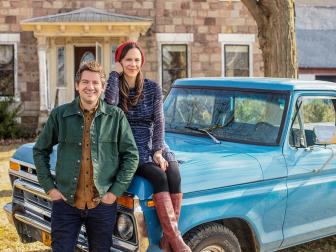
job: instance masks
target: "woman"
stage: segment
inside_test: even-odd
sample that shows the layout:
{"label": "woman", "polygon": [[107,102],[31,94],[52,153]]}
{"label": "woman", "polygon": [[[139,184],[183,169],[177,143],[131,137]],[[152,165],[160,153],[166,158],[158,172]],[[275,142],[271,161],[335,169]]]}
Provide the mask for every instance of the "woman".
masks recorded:
{"label": "woman", "polygon": [[163,236],[160,242],[160,248],[166,251],[191,251],[189,247],[185,244],[178,229],[177,225],[182,202],[181,181],[178,165],[174,157],[173,153],[168,152],[164,143],[164,122],[162,104],[162,93],[159,85],[154,82],[143,77],[141,70],[145,60],[143,51],[136,42],[129,41],[122,44],[116,49],[115,56],[115,69],[110,74],[106,91],[105,92],[105,99],[109,104],[117,105],[125,112],[131,127],[139,152],[140,160],[138,169],[136,174],[145,178],[153,185],[154,191],[153,199],[155,203],[156,209],[163,231]]}

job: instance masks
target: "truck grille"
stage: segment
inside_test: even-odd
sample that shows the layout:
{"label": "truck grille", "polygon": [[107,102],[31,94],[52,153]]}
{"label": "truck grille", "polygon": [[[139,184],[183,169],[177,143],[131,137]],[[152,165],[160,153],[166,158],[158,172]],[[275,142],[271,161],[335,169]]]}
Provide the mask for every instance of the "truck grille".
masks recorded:
{"label": "truck grille", "polygon": [[[51,213],[51,203],[49,197],[39,185],[37,180],[36,169],[33,165],[23,162],[17,160],[11,159],[11,161],[20,164],[20,170],[9,170],[9,174],[13,189],[13,195],[12,208],[15,209],[13,216],[15,220],[44,231],[50,233]],[[123,241],[117,234],[113,236],[114,247],[112,251],[125,251],[132,252],[139,251],[138,246],[138,235],[136,235],[129,241]],[[77,247],[85,251],[88,251],[88,249],[85,228],[83,225],[79,235]],[[137,220],[135,220],[131,210],[118,205],[118,212],[126,213],[131,216],[135,225],[139,228]],[[140,247],[148,247],[148,238],[147,235],[142,238]],[[146,233],[146,231],[142,231],[138,230],[138,232]],[[53,177],[55,175],[53,171],[52,173]],[[140,249],[141,252],[146,250]],[[141,221],[143,225],[145,221]]]}

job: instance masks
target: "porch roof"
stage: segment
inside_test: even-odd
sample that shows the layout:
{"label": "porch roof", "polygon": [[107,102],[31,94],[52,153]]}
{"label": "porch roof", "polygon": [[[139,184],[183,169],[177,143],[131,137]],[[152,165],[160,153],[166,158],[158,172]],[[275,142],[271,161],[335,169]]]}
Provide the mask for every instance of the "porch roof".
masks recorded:
{"label": "porch roof", "polygon": [[27,23],[59,23],[68,22],[72,23],[77,22],[133,22],[152,21],[152,19],[134,16],[131,16],[113,13],[98,9],[89,7],[84,8],[65,13],[58,14],[32,18],[28,19],[22,21],[22,24]]}
{"label": "porch roof", "polygon": [[20,21],[21,26],[24,31],[34,31],[36,36],[113,36],[126,36],[133,33],[145,33],[152,24],[152,19],[148,18],[133,16],[118,14],[90,7],[84,8],[64,13],[31,18]]}

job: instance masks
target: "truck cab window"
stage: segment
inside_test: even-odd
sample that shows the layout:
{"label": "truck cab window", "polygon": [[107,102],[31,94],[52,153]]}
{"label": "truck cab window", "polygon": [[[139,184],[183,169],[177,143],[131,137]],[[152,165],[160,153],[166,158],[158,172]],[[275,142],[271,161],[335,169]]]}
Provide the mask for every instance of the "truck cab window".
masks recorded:
{"label": "truck cab window", "polygon": [[301,97],[296,104],[294,115],[294,121],[292,126],[291,131],[289,142],[291,146],[300,147],[308,147],[314,145],[314,135],[313,131],[314,127],[319,126],[335,126],[335,106],[336,98],[330,97],[310,97]]}

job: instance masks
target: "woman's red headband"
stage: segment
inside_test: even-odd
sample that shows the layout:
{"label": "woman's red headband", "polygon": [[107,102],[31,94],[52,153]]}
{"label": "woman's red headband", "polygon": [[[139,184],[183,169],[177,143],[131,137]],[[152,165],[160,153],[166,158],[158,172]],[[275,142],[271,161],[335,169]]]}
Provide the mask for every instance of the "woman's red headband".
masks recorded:
{"label": "woman's red headband", "polygon": [[134,41],[128,41],[123,43],[118,46],[115,52],[115,62],[120,62],[122,53],[125,47],[131,44],[135,45],[138,49],[139,48],[142,58],[141,67],[142,67],[145,62],[144,52],[143,51],[139,45]]}

